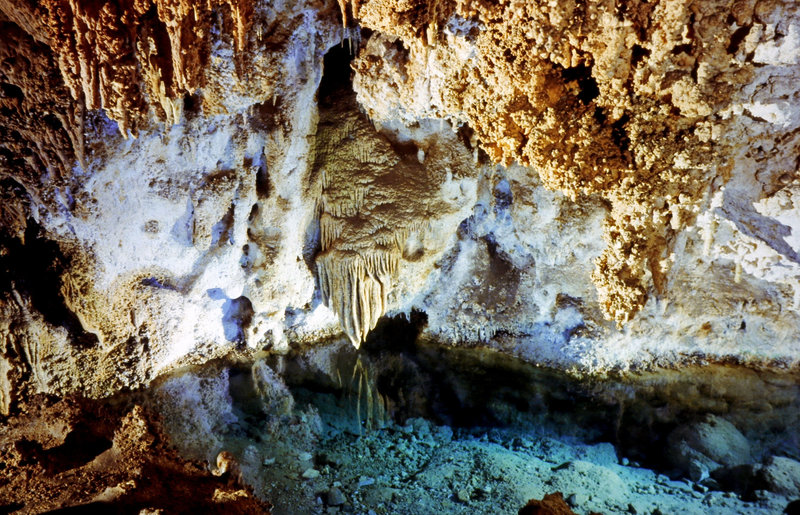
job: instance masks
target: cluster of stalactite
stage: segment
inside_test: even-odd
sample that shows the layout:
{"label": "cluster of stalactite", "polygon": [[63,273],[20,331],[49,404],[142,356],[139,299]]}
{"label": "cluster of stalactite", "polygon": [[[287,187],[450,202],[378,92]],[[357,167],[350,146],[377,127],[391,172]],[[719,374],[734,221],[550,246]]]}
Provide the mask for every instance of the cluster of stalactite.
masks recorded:
{"label": "cluster of stalactite", "polygon": [[88,109],[104,109],[109,117],[118,122],[121,133],[134,132],[148,117],[151,107],[159,119],[172,124],[180,119],[184,96],[204,87],[204,73],[209,60],[213,27],[221,28],[220,33],[229,34],[234,45],[237,70],[243,73],[247,54],[246,50],[254,9],[252,0],[209,1],[199,2],[162,0],[154,1],[126,0],[102,3],[82,0],[54,0],[44,2],[38,7],[45,13],[51,45],[55,50],[59,68],[73,98],[82,100]]}
{"label": "cluster of stalactite", "polygon": [[[735,104],[735,94],[755,78],[754,49],[766,37],[782,44],[774,26],[794,6],[784,2],[670,0],[665,2],[515,2],[415,0],[400,2],[393,0],[340,1],[341,14],[346,23],[358,23],[375,31],[354,65],[357,71],[354,86],[372,118],[378,120],[404,113],[407,119],[441,117],[470,125],[476,142],[494,163],[516,162],[534,167],[546,187],[562,191],[574,200],[591,195],[607,200],[610,211],[604,234],[608,249],[598,259],[593,277],[602,307],[609,318],[624,324],[642,308],[649,296],[662,294],[677,233],[692,223],[700,207],[724,184],[734,166],[734,149],[747,143],[736,118],[718,115]],[[763,127],[798,151],[799,140],[764,121]]]}

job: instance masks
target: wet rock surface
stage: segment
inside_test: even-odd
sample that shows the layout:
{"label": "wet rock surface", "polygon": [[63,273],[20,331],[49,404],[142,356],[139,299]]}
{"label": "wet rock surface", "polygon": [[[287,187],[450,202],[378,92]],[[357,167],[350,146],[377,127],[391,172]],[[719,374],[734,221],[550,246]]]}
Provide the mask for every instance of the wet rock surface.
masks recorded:
{"label": "wet rock surface", "polygon": [[800,461],[782,456],[774,456],[769,458],[760,471],[763,478],[765,489],[784,495],[790,498],[796,498],[800,497]]}
{"label": "wet rock surface", "polygon": [[669,446],[668,451],[675,466],[685,473],[698,474],[697,469],[705,470],[705,475],[722,467],[733,467],[750,463],[752,460],[750,444],[744,435],[734,426],[724,419],[710,414],[701,421],[679,427],[668,437]]}

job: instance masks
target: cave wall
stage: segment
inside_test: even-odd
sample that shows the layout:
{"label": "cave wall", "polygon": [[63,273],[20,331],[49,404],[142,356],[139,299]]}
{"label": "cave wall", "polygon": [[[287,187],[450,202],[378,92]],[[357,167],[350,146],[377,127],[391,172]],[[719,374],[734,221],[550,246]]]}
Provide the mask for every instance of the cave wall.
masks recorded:
{"label": "cave wall", "polygon": [[382,316],[425,312],[423,336],[452,345],[488,345],[539,363],[594,372],[696,361],[734,360],[757,366],[796,367],[800,358],[800,104],[795,81],[800,75],[800,19],[790,2],[540,2],[428,1],[294,2],[116,2],[8,0],[0,3],[0,113],[0,213],[3,231],[0,252],[0,412],[7,412],[22,393],[82,391],[96,397],[147,384],[164,371],[240,351],[274,350],[344,336],[358,346]]}

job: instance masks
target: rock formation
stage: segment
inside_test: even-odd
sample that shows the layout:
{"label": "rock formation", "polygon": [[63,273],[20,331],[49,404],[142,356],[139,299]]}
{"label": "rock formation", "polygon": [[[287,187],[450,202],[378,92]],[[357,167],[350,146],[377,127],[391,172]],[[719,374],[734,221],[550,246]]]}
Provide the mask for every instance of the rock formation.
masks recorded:
{"label": "rock formation", "polygon": [[[591,274],[604,315],[623,324],[642,309],[649,296],[665,297],[676,241],[719,196],[732,203],[729,181],[744,174],[741,152],[752,168],[770,168],[755,178],[760,193],[751,192],[748,201],[757,202],[794,182],[797,170],[796,99],[787,81],[798,72],[796,23],[780,17],[789,4],[744,2],[624,2],[562,2],[544,8],[536,2],[417,2],[414,7],[383,1],[352,3],[353,14],[376,32],[355,64],[358,98],[375,120],[400,119],[409,124],[420,118],[450,118],[475,130],[473,138],[495,163],[518,163],[535,168],[544,186],[564,193],[574,201],[591,196],[603,198],[611,209],[603,228],[606,247]],[[767,139],[768,155],[758,156],[752,149],[763,148]],[[780,86],[765,86],[775,79]]]}
{"label": "rock formation", "polygon": [[[259,416],[277,433],[311,448],[320,422],[313,409],[299,413],[281,375],[286,353],[331,357],[337,342],[385,341],[484,349],[586,378],[619,373],[715,417],[733,413],[727,403],[745,402],[792,425],[800,354],[800,23],[795,3],[787,0],[540,1],[506,0],[173,1],[169,0],[0,0],[0,422],[1,494],[22,484],[17,472],[48,475],[23,501],[44,510],[109,499],[155,509],[139,481],[147,471],[203,482],[202,493],[246,510],[264,507],[229,474],[216,478],[173,453],[137,397],[147,391],[184,453],[233,469],[263,471],[261,459],[236,432]],[[690,475],[724,474],[752,456],[726,461],[698,433],[728,425],[698,423],[673,436],[679,467]],[[356,368],[360,430],[361,383],[368,410],[411,406],[423,396],[389,398],[366,380],[367,368]],[[688,364],[716,396],[710,409],[688,385],[670,390],[667,370]],[[750,475],[784,493],[797,491],[787,477],[797,461],[771,460]],[[48,490],[70,470],[95,482],[96,489],[57,499]],[[78,439],[89,447],[81,463],[65,460],[62,448]],[[746,412],[731,423],[731,449],[743,447]],[[420,378],[419,363],[390,356],[411,379]],[[112,420],[86,433],[84,417],[104,414]],[[682,411],[653,410],[648,423],[662,424]],[[331,364],[319,364],[319,376],[346,383]],[[704,364],[743,364],[731,377]],[[309,480],[321,474],[307,456],[300,461]],[[233,362],[248,372],[253,386],[227,368]],[[609,394],[624,419],[624,391]],[[568,471],[585,477],[589,466],[577,460]],[[118,469],[119,457],[137,461],[134,471]],[[754,368],[770,377],[750,383]],[[2,510],[17,501],[2,496]],[[779,431],[764,421],[762,432]]]}
{"label": "rock formation", "polygon": [[156,416],[138,405],[128,409],[112,408],[100,402],[72,398],[55,401],[39,396],[18,415],[9,419],[0,438],[0,457],[5,465],[0,473],[0,505],[9,512],[20,511],[37,513],[71,507],[80,511],[154,512],[193,509],[214,513],[268,513],[268,505],[254,498],[252,490],[242,485],[240,479],[228,475],[217,479],[199,463],[183,459],[170,446]]}
{"label": "rock formation", "polygon": [[[315,170],[320,179],[319,216],[320,251],[315,259],[322,298],[337,315],[345,332],[357,347],[386,312],[389,293],[395,281],[401,261],[429,261],[444,250],[441,235],[454,232],[460,219],[454,216],[462,208],[451,200],[441,198],[440,185],[471,174],[468,153],[458,152],[459,142],[450,135],[428,137],[418,148],[415,144],[395,145],[397,149],[368,122],[351,97],[350,103],[338,98],[331,108],[323,108],[317,132]],[[336,94],[347,98],[348,92],[339,90]]]}
{"label": "rock formation", "polygon": [[[189,3],[150,1],[4,0],[0,5],[0,184],[2,235],[0,246],[0,413],[11,413],[19,399],[34,393],[105,395],[146,385],[166,371],[240,351],[284,352],[290,347],[345,335],[358,346],[383,315],[425,313],[424,337],[451,345],[486,345],[537,363],[596,373],[654,365],[730,360],[762,367],[796,367],[800,356],[800,130],[796,77],[800,76],[800,20],[791,2],[718,1],[608,2],[363,1],[271,3],[237,1]],[[338,74],[341,80],[328,91],[324,82]]]}

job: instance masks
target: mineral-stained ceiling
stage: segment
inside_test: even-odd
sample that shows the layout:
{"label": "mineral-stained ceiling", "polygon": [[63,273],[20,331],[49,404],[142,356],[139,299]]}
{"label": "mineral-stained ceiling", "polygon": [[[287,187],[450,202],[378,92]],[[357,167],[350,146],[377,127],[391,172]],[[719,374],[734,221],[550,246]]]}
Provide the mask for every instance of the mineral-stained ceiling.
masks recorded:
{"label": "mineral-stained ceiling", "polygon": [[766,174],[759,185],[770,193],[795,178],[799,143],[794,125],[748,123],[762,120],[758,114],[735,108],[749,88],[770,89],[772,98],[793,98],[790,75],[776,81],[785,88],[781,93],[754,72],[760,66],[780,64],[797,64],[797,58],[780,49],[793,38],[776,36],[774,52],[758,46],[772,29],[766,28],[778,13],[790,9],[790,4],[722,1],[612,2],[413,2],[369,1],[351,3],[353,15],[381,35],[371,37],[355,65],[358,96],[373,118],[449,118],[473,128],[475,139],[491,161],[506,164],[516,162],[534,168],[546,187],[563,192],[575,201],[594,194],[608,201],[611,210],[604,228],[605,249],[592,274],[605,315],[622,323],[638,313],[649,295],[663,294],[677,233],[694,223],[697,214],[727,182],[744,146],[757,148],[761,138],[788,138],[769,160],[779,159],[787,169]]}

